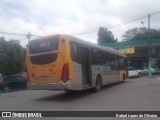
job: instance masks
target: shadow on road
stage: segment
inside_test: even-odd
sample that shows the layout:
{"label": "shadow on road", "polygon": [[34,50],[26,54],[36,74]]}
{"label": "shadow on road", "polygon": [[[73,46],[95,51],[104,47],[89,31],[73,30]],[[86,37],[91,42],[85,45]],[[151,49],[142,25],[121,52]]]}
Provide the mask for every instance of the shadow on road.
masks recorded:
{"label": "shadow on road", "polygon": [[81,99],[82,98],[87,97],[94,94],[100,94],[100,93],[105,91],[105,89],[107,93],[107,89],[109,89],[118,86],[116,85],[121,85],[125,83],[119,82],[118,83],[114,83],[103,86],[101,91],[97,92],[94,92],[93,89],[91,89],[80,91],[75,91],[71,93],[61,92],[63,93],[57,93],[54,95],[41,98],[35,99],[35,101],[55,101],[62,102],[73,101],[77,99]]}
{"label": "shadow on road", "polygon": [[127,82],[129,81],[124,81],[126,82],[119,82],[111,83],[102,87],[102,90],[105,90],[110,88],[115,87],[118,85],[122,85]]}

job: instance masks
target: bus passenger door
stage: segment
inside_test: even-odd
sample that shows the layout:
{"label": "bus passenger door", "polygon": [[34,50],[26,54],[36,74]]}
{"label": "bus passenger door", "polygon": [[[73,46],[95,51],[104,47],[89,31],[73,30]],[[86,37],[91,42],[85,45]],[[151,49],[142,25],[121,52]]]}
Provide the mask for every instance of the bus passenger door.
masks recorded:
{"label": "bus passenger door", "polygon": [[91,64],[90,60],[91,62],[90,58],[91,60],[90,54],[90,50],[84,47],[80,47],[81,51],[81,58],[82,72],[82,84],[83,88],[84,88],[88,87],[92,85],[91,74]]}

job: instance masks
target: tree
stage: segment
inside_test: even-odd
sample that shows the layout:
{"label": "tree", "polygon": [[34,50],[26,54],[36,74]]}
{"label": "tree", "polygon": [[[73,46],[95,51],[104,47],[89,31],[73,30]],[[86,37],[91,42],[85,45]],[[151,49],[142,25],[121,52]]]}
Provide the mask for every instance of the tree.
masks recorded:
{"label": "tree", "polygon": [[117,42],[117,38],[115,39],[114,40],[114,36],[111,31],[110,32],[107,28],[101,27],[100,26],[98,33],[98,44],[109,43]]}
{"label": "tree", "polygon": [[160,38],[160,30],[152,29],[150,29],[150,34],[148,30],[148,29],[144,27],[139,27],[141,28],[134,28],[130,29],[127,31],[126,32],[123,36],[123,41],[137,40],[141,40],[148,39],[150,36],[151,39],[156,38]]}
{"label": "tree", "polygon": [[25,62],[25,54],[24,49],[26,48],[23,48],[20,44],[18,40],[13,40],[7,41],[3,38],[0,38],[0,73],[5,74],[3,75],[7,75],[14,74],[20,72],[24,70]]}

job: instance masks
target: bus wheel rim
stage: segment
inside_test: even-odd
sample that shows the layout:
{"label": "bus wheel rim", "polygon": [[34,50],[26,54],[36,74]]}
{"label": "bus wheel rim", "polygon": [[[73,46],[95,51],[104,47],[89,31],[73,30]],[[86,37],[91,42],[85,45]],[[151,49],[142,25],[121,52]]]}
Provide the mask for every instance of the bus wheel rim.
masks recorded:
{"label": "bus wheel rim", "polygon": [[96,84],[97,90],[100,90],[101,88],[101,83],[100,78],[98,78]]}
{"label": "bus wheel rim", "polygon": [[10,90],[9,86],[7,86],[4,88],[4,92],[9,92]]}

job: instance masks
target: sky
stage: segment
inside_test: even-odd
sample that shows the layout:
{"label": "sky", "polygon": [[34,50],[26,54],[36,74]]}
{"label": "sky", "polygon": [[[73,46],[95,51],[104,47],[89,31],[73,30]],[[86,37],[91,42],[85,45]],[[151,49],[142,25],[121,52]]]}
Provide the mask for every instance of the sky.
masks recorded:
{"label": "sky", "polygon": [[[96,43],[98,38],[97,34],[99,26],[107,27],[113,34],[118,39],[119,43],[123,39],[122,35],[129,29],[136,27],[143,27],[140,21],[143,21],[146,28],[148,25],[147,18],[142,19],[132,23],[119,26],[113,28],[109,28],[109,26],[113,26],[124,23],[129,20],[155,12],[160,10],[160,0],[0,0],[0,32],[19,33],[25,34],[29,33],[40,36],[55,34],[68,34],[93,43]],[[15,39],[20,40],[22,45],[26,45],[28,40],[27,40],[26,36],[22,36],[8,35],[0,34],[0,37],[3,36],[7,39]],[[159,29],[160,27],[159,20],[160,22],[160,13],[155,15],[151,16],[151,28]],[[87,33],[85,34],[78,34],[80,33]],[[34,40],[34,37],[30,38]]]}

